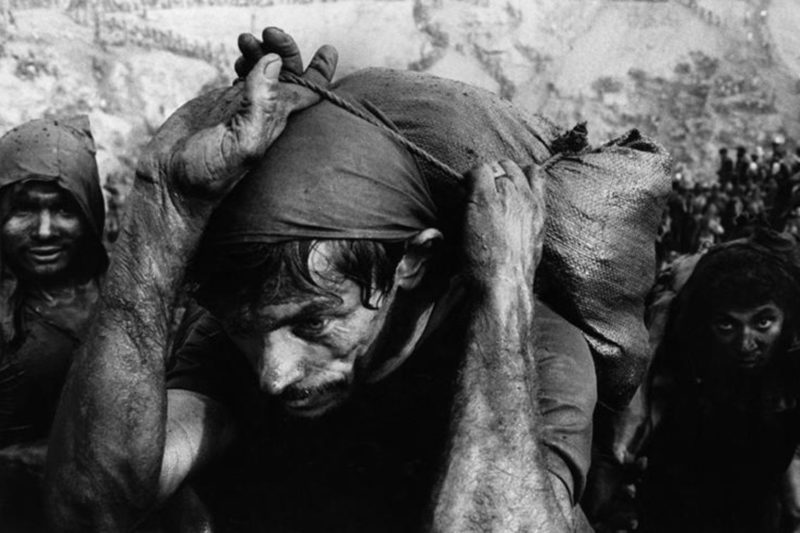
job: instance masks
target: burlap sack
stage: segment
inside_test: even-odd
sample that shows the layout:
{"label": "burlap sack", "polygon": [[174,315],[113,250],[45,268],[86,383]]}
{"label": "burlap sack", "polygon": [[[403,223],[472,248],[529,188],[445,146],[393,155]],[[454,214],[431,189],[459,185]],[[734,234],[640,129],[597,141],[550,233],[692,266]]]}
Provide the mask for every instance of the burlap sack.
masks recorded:
{"label": "burlap sack", "polygon": [[[341,79],[334,88],[336,93],[358,104],[460,174],[482,162],[506,158],[522,165],[543,164],[547,178],[547,222],[542,263],[537,277],[541,283],[539,292],[559,313],[582,329],[595,355],[600,401],[613,408],[625,406],[636,390],[651,355],[643,319],[645,298],[655,276],[655,237],[670,186],[670,157],[662,147],[633,131],[595,150],[585,146],[585,131],[560,129],[545,118],[524,111],[490,93],[468,85],[423,74],[380,69],[367,69]],[[452,178],[421,158],[418,163],[429,179],[436,201],[445,211],[460,200],[462,192]]]}
{"label": "burlap sack", "polygon": [[644,375],[651,353],[644,317],[645,299],[654,281],[656,269],[655,238],[670,185],[669,158],[661,148],[633,131],[597,149],[576,155],[560,155],[545,164],[548,217],[546,223],[544,250],[540,272],[542,297],[551,302],[568,319],[583,330],[595,356],[600,400],[610,407],[617,408],[626,405]]}

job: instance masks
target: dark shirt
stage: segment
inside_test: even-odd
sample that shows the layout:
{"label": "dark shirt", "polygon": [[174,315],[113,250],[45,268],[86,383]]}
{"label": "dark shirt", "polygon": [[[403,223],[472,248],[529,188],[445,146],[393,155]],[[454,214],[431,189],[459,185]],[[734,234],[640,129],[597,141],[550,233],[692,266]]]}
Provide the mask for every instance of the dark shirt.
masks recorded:
{"label": "dark shirt", "polygon": [[43,523],[41,484],[42,466],[31,459],[24,461],[13,454],[4,455],[18,445],[35,450],[48,436],[62,387],[76,350],[90,325],[93,308],[98,297],[98,284],[93,281],[70,292],[69,297],[51,297],[33,290],[27,292],[19,313],[19,335],[0,350],[0,457],[0,531],[7,533],[25,533],[47,531]]}
{"label": "dark shirt", "polygon": [[[254,374],[211,316],[200,314],[182,346],[177,351],[168,374],[168,387],[195,391],[219,401],[236,414],[244,433],[230,454],[196,478],[196,485],[224,531],[258,531],[268,524],[271,531],[373,531],[392,532],[421,530],[447,445],[454,379],[464,350],[465,305],[438,306],[431,321],[438,326],[425,332],[420,348],[394,372],[376,384],[363,387],[348,404],[317,420],[292,419],[283,415],[267,396],[259,394]],[[594,368],[587,343],[579,331],[541,303],[537,304],[534,326],[543,440],[548,469],[564,483],[575,502],[580,498],[590,460],[591,422],[596,396]]]}
{"label": "dark shirt", "polygon": [[99,293],[97,283],[93,281],[73,289],[67,298],[52,298],[36,291],[28,291],[20,310],[20,334],[3,348],[0,357],[0,446],[43,438],[47,436],[55,413],[61,389],[74,354],[90,323],[90,318]]}
{"label": "dark shirt", "polygon": [[[715,399],[705,379],[694,376],[676,366],[669,370],[683,374],[675,377],[663,409],[662,417],[652,436],[643,488],[643,517],[641,530],[645,533],[682,531],[689,533],[755,532],[766,533],[777,531],[777,502],[781,479],[789,464],[800,439],[800,407],[795,394],[790,392],[779,399],[757,407],[745,407],[734,401]],[[732,397],[737,397],[736,386],[732,381],[729,385]]]}

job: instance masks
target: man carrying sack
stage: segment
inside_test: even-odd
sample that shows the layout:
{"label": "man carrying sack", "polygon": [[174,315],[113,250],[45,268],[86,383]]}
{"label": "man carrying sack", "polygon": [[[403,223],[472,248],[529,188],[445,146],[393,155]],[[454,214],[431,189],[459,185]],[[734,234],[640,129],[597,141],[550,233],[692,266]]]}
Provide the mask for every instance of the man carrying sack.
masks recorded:
{"label": "man carrying sack", "polygon": [[[389,71],[366,71],[341,80],[333,92],[325,90],[335,67],[335,51],[321,48],[304,74],[294,41],[278,30],[265,30],[263,44],[246,36],[240,47],[258,46],[260,58],[237,65],[248,77],[231,89],[198,97],[175,113],[155,136],[140,164],[126,228],[101,302],[102,316],[67,385],[49,457],[48,497],[51,522],[60,531],[112,531],[133,529],[188,481],[206,505],[215,531],[570,531],[586,525],[577,506],[589,466],[592,420],[598,390],[590,339],[533,293],[539,259],[553,251],[542,232],[564,233],[568,218],[545,223],[546,188],[569,183],[568,176],[604,154],[588,150],[578,130],[564,133],[543,120],[532,125],[509,105],[461,84]],[[424,124],[395,120],[402,96],[442,101],[456,90],[468,93],[472,106],[508,126],[494,130],[481,120],[481,130],[497,133],[493,138],[454,128],[425,136]],[[616,179],[628,169],[669,184],[661,149],[633,135],[605,148],[622,156],[614,169]],[[185,276],[204,310],[192,314],[184,340],[169,359],[167,333],[173,302]],[[640,374],[640,363],[613,366],[614,347],[607,349],[610,398],[624,403]],[[568,286],[554,275],[542,280],[541,294],[562,294],[577,323],[588,315]],[[380,103],[363,92],[394,96]],[[595,338],[609,337],[598,323]],[[295,83],[278,83],[280,71]]]}

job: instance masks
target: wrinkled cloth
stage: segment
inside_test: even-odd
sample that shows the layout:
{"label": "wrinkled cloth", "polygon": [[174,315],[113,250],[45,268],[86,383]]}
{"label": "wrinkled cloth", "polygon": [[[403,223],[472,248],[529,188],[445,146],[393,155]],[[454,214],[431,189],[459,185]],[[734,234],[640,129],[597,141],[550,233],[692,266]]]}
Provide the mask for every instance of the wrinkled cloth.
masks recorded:
{"label": "wrinkled cloth", "polygon": [[214,214],[206,236],[210,245],[250,242],[269,243],[300,239],[367,239],[389,241],[406,240],[420,231],[437,225],[436,207],[427,186],[410,154],[387,135],[385,131],[324,100],[294,117],[258,165],[230,195]]}
{"label": "wrinkled cloth", "polygon": [[[381,381],[364,387],[345,405],[317,420],[293,419],[284,415],[269,397],[259,392],[256,373],[209,313],[203,311],[187,315],[185,341],[178,346],[168,369],[167,388],[195,391],[221,403],[238,419],[241,438],[228,456],[195,477],[195,486],[211,508],[221,532],[262,531],[267,523],[271,532],[319,531],[334,532],[376,531],[401,533],[421,530],[447,446],[453,402],[453,378],[462,362],[468,307],[452,291],[438,303],[417,350],[398,368]],[[546,467],[557,483],[563,483],[574,502],[581,497],[589,467],[593,414],[596,397],[595,373],[590,350],[580,331],[537,300],[531,342],[535,347],[543,452]]]}
{"label": "wrinkled cloth", "polygon": [[[450,173],[414,151],[415,173],[405,151],[394,147],[380,129],[333,110],[328,102],[294,115],[262,166],[245,178],[222,205],[209,227],[203,251],[213,257],[215,246],[240,241],[265,243],[294,238],[365,238],[395,240],[427,226],[439,227],[450,240],[459,236],[465,194],[459,175],[484,162],[508,158],[522,166],[544,164],[547,214],[543,257],[537,280],[542,298],[585,333],[596,357],[601,401],[613,408],[623,407],[635,392],[651,355],[643,322],[645,297],[655,275],[654,241],[670,185],[670,158],[662,148],[634,131],[594,150],[588,147],[580,127],[567,133],[542,117],[524,111],[490,93],[465,84],[428,75],[384,69],[366,69],[341,79],[332,89],[364,113],[432,155],[451,169]],[[327,137],[336,149],[326,149],[323,140]]]}
{"label": "wrinkled cloth", "polygon": [[547,213],[542,262],[537,276],[543,283],[538,292],[559,312],[583,331],[595,355],[601,403],[612,411],[625,408],[642,380],[653,354],[644,322],[645,301],[656,274],[655,239],[669,189],[671,159],[663,149],[634,130],[595,149],[586,150],[577,155],[562,154],[545,164]]}

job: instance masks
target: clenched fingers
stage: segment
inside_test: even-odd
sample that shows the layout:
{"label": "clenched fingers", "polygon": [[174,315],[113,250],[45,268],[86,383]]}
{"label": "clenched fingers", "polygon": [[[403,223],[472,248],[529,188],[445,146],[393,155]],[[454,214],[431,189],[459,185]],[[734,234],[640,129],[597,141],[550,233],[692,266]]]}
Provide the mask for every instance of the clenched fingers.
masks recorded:
{"label": "clenched fingers", "polygon": [[257,61],[266,54],[262,50],[262,43],[254,35],[247,33],[241,33],[237,40],[237,45],[242,54],[235,62],[235,70],[239,78],[245,78]]}
{"label": "clenched fingers", "polygon": [[244,79],[263,56],[272,53],[282,56],[284,70],[298,76],[303,75],[303,64],[300,51],[294,39],[277,27],[266,27],[262,33],[263,41],[248,33],[240,34],[237,41],[238,47],[242,54],[236,61],[235,68],[237,75]]}
{"label": "clenched fingers", "polygon": [[505,173],[497,163],[490,163],[488,164],[483,164],[471,170],[465,174],[465,186],[467,193],[468,202],[475,203],[484,204],[493,200],[497,195],[498,190],[496,182],[496,178]]}
{"label": "clenched fingers", "polygon": [[303,63],[300,50],[294,39],[288,34],[279,28],[273,27],[267,27],[262,32],[262,47],[263,53],[274,53],[280,55],[283,61],[283,69],[300,77],[303,73]]}
{"label": "clenched fingers", "polygon": [[281,59],[278,55],[270,54],[261,59],[248,75],[244,88],[245,96],[239,109],[228,123],[198,131],[187,140],[182,149],[172,160],[172,173],[176,179],[183,182],[185,192],[190,196],[219,199],[232,188],[244,174],[247,162],[259,158],[284,128],[288,114],[297,104],[297,96],[281,94],[278,78],[281,68]]}
{"label": "clenched fingers", "polygon": [[315,54],[304,72],[301,51],[296,42],[290,35],[275,27],[268,27],[263,30],[262,35],[263,41],[248,33],[241,34],[238,39],[238,46],[242,54],[235,62],[235,71],[240,78],[244,78],[261,58],[268,54],[273,53],[282,57],[284,71],[302,77],[311,82],[326,88],[334,76],[338,60],[338,52],[334,47],[327,45],[322,46]]}
{"label": "clenched fingers", "polygon": [[465,175],[467,193],[475,201],[483,199],[489,200],[498,197],[498,193],[510,193],[515,191],[528,199],[532,194],[531,181],[537,179],[532,175],[536,170],[530,169],[531,177],[527,176],[517,164],[508,159],[481,165],[472,170]]}

